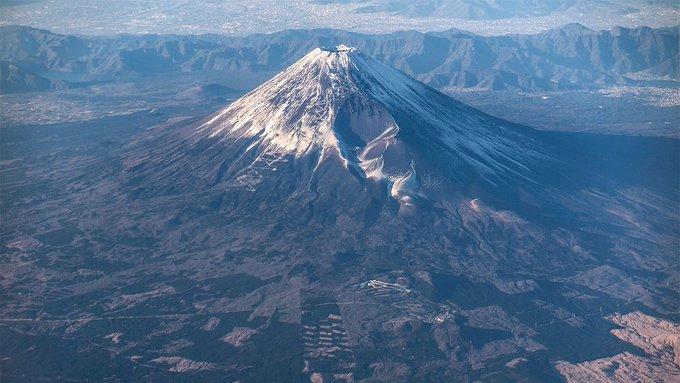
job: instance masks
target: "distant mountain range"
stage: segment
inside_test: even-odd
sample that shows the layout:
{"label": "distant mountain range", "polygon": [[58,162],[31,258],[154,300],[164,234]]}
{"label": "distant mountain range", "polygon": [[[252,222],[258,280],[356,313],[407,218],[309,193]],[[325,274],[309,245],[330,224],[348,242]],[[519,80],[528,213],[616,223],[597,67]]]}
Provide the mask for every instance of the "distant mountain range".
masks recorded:
{"label": "distant mountain range", "polygon": [[318,4],[343,4],[354,3],[360,5],[355,12],[364,13],[373,13],[382,12],[411,17],[430,17],[451,18],[475,20],[488,20],[518,17],[543,16],[559,11],[572,9],[586,11],[596,9],[600,7],[607,7],[620,12],[632,12],[645,5],[661,5],[672,6],[677,5],[674,1],[660,0],[626,1],[596,0],[313,0]]}
{"label": "distant mountain range", "polygon": [[[608,31],[593,31],[579,24],[570,24],[540,34],[485,37],[459,30],[427,33],[408,31],[380,35],[362,34],[330,29],[302,30],[288,30],[271,34],[259,34],[242,37],[228,37],[216,35],[181,36],[169,35],[121,35],[110,37],[94,37],[62,35],[28,27],[10,26],[0,28],[0,59],[27,73],[33,73],[46,79],[74,82],[107,81],[179,72],[224,71],[226,85],[230,86],[230,79],[246,75],[263,81],[294,62],[315,47],[348,44],[356,47],[366,54],[399,69],[423,82],[440,89],[448,88],[539,91],[589,89],[621,84],[649,84],[675,86],[680,79],[678,72],[679,27],[653,29],[644,27],[633,29],[618,27]],[[2,89],[3,93],[34,89],[29,86],[13,85]],[[3,83],[11,71],[2,70]]]}

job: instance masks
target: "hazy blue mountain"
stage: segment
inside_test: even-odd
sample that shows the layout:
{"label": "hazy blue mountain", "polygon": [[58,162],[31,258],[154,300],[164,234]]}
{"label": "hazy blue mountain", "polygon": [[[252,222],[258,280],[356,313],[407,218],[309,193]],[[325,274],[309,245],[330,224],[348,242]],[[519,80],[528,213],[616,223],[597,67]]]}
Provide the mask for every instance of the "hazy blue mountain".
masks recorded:
{"label": "hazy blue mountain", "polygon": [[264,79],[289,65],[315,47],[344,43],[356,46],[367,54],[391,65],[434,87],[478,88],[498,90],[518,89],[531,91],[565,89],[590,89],[605,85],[631,83],[628,74],[649,70],[647,80],[677,78],[678,28],[616,28],[609,31],[593,31],[575,23],[559,28],[535,35],[485,37],[458,30],[430,33],[407,31],[383,35],[361,34],[329,29],[309,30],[290,30],[267,35],[259,34],[244,37],[148,35],[140,36],[122,35],[110,38],[61,35],[25,27],[5,27],[1,29],[0,59],[20,66],[48,78],[80,81],[105,80],[174,72],[221,71],[237,77],[239,73],[260,75]]}
{"label": "hazy blue mountain", "polygon": [[635,77],[643,79],[656,78],[667,78],[676,81],[680,81],[680,56],[676,55],[676,56],[670,58],[657,65],[636,73],[630,77]]}
{"label": "hazy blue mountain", "polygon": [[38,91],[53,89],[60,89],[65,88],[69,85],[62,81],[48,79],[37,74],[27,71],[12,63],[4,61],[0,61],[0,94],[17,93],[21,92]]}
{"label": "hazy blue mountain", "polygon": [[447,17],[463,19],[496,19],[534,15],[545,15],[561,9],[574,5],[575,0],[518,0],[512,1],[502,0],[498,1],[480,0],[379,0],[315,0],[319,4],[342,3],[356,3],[361,5],[356,12],[365,13],[385,12],[412,17]]}
{"label": "hazy blue mountain", "polygon": [[600,7],[608,7],[619,12],[631,12],[646,4],[677,6],[674,2],[663,0],[629,1],[595,0],[313,0],[318,4],[359,4],[356,12],[365,13],[386,12],[392,14],[413,17],[433,17],[477,20],[494,19],[502,19],[518,17],[541,16],[548,15],[558,11],[576,9],[583,12],[592,11]]}
{"label": "hazy blue mountain", "polygon": [[235,89],[218,84],[210,83],[210,84],[194,86],[178,94],[179,97],[205,102],[205,100],[212,100],[224,102],[226,101],[225,97],[229,95],[241,94],[244,91]]}

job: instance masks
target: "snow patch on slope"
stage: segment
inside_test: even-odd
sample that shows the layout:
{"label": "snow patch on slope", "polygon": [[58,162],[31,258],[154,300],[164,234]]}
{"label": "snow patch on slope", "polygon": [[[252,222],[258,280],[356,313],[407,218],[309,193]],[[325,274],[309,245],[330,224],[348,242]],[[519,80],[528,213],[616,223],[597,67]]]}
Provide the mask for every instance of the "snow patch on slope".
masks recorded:
{"label": "snow patch on slope", "polygon": [[411,164],[411,169],[408,174],[398,179],[394,182],[390,192],[391,196],[398,200],[401,203],[408,205],[412,204],[413,197],[418,196],[419,194],[420,185],[417,178],[414,163]]}

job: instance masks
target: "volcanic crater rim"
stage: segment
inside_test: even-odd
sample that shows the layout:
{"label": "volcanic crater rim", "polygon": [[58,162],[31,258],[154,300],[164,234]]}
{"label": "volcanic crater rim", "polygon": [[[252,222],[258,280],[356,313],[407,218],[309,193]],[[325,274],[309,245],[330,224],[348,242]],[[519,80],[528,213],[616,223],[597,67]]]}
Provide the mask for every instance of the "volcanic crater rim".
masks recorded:
{"label": "volcanic crater rim", "polygon": [[328,52],[336,53],[347,52],[358,52],[357,48],[345,45],[346,44],[340,44],[334,47],[320,47],[321,51]]}

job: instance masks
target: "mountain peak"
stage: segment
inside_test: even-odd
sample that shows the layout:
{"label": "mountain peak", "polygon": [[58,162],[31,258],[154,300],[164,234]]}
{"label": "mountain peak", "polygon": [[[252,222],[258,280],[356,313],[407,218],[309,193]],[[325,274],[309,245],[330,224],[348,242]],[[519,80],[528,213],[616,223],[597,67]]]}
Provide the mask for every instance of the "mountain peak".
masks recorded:
{"label": "mountain peak", "polygon": [[567,33],[587,33],[594,32],[593,30],[580,23],[568,23],[566,24],[561,26],[553,29],[547,32],[553,31]]}
{"label": "mountain peak", "polygon": [[237,177],[254,172],[260,175],[265,168],[274,168],[273,163],[296,161],[311,161],[315,173],[329,164],[341,164],[347,173],[363,182],[368,179],[387,182],[393,185],[392,196],[399,201],[411,204],[414,199],[422,198],[420,178],[432,179],[435,175],[444,179],[486,179],[492,182],[516,177],[529,178],[525,164],[533,161],[539,154],[527,138],[518,136],[511,125],[466,106],[395,69],[379,62],[344,44],[333,48],[316,48],[281,73],[224,109],[194,131],[195,142],[207,142],[214,150],[237,151],[240,159],[219,177]]}
{"label": "mountain peak", "polygon": [[290,153],[302,155],[316,149],[341,146],[332,127],[336,117],[346,101],[351,98],[369,99],[382,104],[405,93],[401,88],[426,87],[405,74],[361,54],[357,49],[342,44],[332,48],[323,47],[314,49],[287,69],[226,108],[201,127],[200,131],[208,131],[212,137],[232,138],[259,137],[268,152],[278,155]]}

